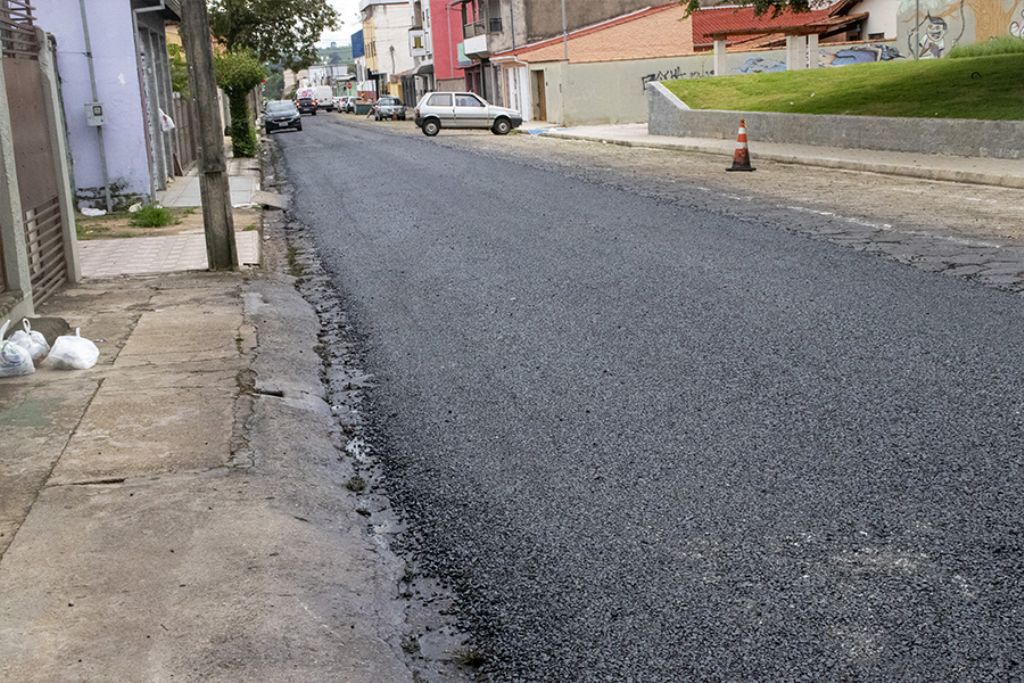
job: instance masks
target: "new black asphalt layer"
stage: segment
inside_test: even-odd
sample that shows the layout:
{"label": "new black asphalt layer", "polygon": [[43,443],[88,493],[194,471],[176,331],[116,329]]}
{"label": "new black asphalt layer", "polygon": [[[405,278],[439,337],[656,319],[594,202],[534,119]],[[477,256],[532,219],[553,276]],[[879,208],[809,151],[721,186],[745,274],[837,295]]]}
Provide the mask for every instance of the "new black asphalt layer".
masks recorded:
{"label": "new black asphalt layer", "polygon": [[727,214],[725,198],[680,188],[679,202],[658,201],[628,190],[628,179],[614,186],[451,147],[442,139],[397,136],[323,117],[301,133],[276,136],[289,168],[296,217],[315,229],[319,250],[366,338],[366,361],[379,382],[372,397],[389,490],[422,538],[423,561],[461,589],[464,615],[486,660],[480,676],[497,681],[884,680],[1010,679],[1024,675],[1022,459],[1024,452],[1024,298],[787,233],[784,226],[818,218],[765,208],[763,221]]}

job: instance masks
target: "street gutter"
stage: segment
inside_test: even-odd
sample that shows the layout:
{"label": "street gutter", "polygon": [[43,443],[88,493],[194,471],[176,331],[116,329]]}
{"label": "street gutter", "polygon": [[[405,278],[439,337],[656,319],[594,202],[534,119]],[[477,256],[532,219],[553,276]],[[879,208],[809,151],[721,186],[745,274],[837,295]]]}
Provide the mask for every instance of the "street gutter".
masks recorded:
{"label": "street gutter", "polygon": [[[822,154],[800,154],[766,151],[755,143],[751,153],[758,159],[782,163],[916,178],[935,181],[944,181],[986,185],[1018,189],[1024,189],[1024,175],[1011,175],[928,166],[911,166],[888,163],[881,161],[865,161]],[[550,129],[540,135],[560,139],[594,142],[630,147],[710,154],[731,158],[732,142],[724,140],[709,140],[697,142],[698,138],[680,138],[678,142],[659,139],[633,139],[572,132],[568,132],[564,129]]]}

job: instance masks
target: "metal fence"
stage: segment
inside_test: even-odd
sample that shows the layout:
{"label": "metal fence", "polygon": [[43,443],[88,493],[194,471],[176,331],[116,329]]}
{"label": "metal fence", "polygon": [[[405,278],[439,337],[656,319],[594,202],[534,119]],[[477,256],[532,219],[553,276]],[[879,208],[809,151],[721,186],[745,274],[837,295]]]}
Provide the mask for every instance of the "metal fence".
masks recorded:
{"label": "metal fence", "polygon": [[25,0],[0,0],[0,54],[6,87],[5,96],[10,105],[12,139],[28,259],[28,269],[35,304],[41,303],[61,288],[68,278],[62,210],[60,200],[60,178],[55,164],[54,145],[47,117],[39,114],[48,110],[39,58],[41,49],[50,49],[42,44],[41,33],[35,29],[31,4]]}
{"label": "metal fence", "polygon": [[34,30],[34,18],[32,12],[33,8],[27,0],[0,0],[0,49],[3,58],[18,58],[37,59],[39,47],[37,36]]}
{"label": "metal fence", "polygon": [[177,175],[185,175],[196,162],[198,155],[198,115],[195,101],[175,95],[174,100],[174,112],[173,116],[176,127],[174,141],[174,165],[173,172]]}

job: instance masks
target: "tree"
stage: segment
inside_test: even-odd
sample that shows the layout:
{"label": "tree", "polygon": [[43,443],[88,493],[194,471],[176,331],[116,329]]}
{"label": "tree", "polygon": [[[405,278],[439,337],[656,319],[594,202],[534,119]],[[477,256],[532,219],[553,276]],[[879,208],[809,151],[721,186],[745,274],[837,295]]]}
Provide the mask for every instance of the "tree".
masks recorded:
{"label": "tree", "polygon": [[190,97],[189,88],[189,80],[188,65],[182,47],[178,45],[169,43],[167,46],[173,92],[181,94],[182,98],[188,99]]}
{"label": "tree", "polygon": [[230,51],[251,50],[261,62],[281,62],[290,68],[304,67],[317,62],[319,57],[314,46],[323,32],[336,28],[340,19],[327,0],[208,0],[212,34]]}
{"label": "tree", "polygon": [[279,71],[271,71],[266,81],[264,93],[265,98],[269,100],[278,99],[282,99],[284,92],[284,83],[283,74]]}
{"label": "tree", "polygon": [[250,118],[248,103],[249,96],[256,87],[261,84],[266,75],[266,70],[257,58],[250,52],[241,50],[218,55],[215,60],[215,67],[218,85],[223,89],[229,100],[231,117],[230,132],[234,154],[238,157],[254,157],[257,150],[256,134]]}
{"label": "tree", "polygon": [[[775,15],[787,10],[798,12],[808,11],[821,0],[729,0],[729,4],[743,4],[753,6],[757,15],[768,13]],[[680,0],[686,7],[687,13],[691,13],[703,7],[712,7],[716,5],[725,4],[723,0]]]}

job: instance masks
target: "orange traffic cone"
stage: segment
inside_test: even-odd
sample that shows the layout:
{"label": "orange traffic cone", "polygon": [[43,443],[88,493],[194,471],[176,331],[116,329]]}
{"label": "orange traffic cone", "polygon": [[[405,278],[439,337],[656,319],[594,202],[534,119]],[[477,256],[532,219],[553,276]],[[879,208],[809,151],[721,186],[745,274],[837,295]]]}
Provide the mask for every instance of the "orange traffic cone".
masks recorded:
{"label": "orange traffic cone", "polygon": [[751,164],[745,124],[745,120],[741,119],[740,121],[732,168],[725,169],[730,172],[735,172],[739,171],[748,172],[756,170]]}

